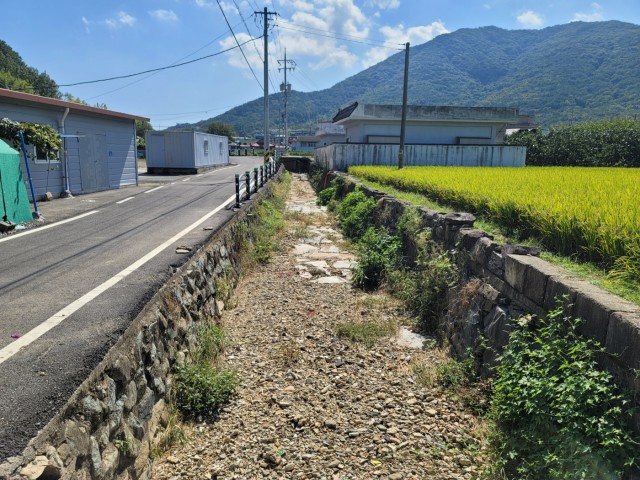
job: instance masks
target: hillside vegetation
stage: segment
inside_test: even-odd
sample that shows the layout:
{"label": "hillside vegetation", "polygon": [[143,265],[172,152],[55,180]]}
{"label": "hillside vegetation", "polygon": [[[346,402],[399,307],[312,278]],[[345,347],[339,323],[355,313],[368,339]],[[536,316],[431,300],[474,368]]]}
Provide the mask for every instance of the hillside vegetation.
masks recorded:
{"label": "hillside vegetation", "polygon": [[0,88],[9,89],[44,96],[55,98],[60,98],[60,94],[56,82],[52,79],[44,72],[40,72],[36,69],[27,65],[22,59],[20,55],[16,52],[5,42],[0,39]]}
{"label": "hillside vegetation", "polygon": [[[409,103],[425,105],[498,106],[517,106],[522,114],[535,114],[538,122],[545,126],[564,123],[621,117],[632,117],[640,112],[640,26],[617,21],[601,22],[577,22],[536,30],[506,30],[495,27],[464,29],[440,36],[422,45],[412,46],[410,60]],[[404,54],[401,52],[327,89],[310,93],[292,92],[289,102],[289,124],[292,129],[301,126],[314,127],[317,121],[332,118],[339,108],[352,101],[400,104]],[[203,126],[214,120],[232,124],[239,133],[249,134],[262,129],[263,99],[258,98],[214,118],[182,127]],[[271,97],[272,111],[276,111],[282,96],[274,93]],[[273,128],[279,127],[279,115],[271,115]]]}

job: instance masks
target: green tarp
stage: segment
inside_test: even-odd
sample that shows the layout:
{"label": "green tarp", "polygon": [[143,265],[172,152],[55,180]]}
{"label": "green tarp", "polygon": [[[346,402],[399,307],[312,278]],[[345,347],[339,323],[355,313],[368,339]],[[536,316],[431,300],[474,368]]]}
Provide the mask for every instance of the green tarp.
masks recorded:
{"label": "green tarp", "polygon": [[[0,140],[0,172],[1,176],[0,203],[0,221],[6,215],[8,220],[14,223],[27,222],[33,219],[30,205],[20,165],[20,156],[18,152],[7,145],[4,141]],[[4,202],[1,201],[3,196]],[[6,213],[4,209],[6,205]]]}

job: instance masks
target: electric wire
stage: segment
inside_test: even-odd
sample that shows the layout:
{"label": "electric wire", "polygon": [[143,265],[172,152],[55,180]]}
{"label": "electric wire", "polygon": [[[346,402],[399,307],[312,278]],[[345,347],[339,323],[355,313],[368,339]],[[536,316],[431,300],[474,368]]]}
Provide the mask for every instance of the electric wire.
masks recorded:
{"label": "electric wire", "polygon": [[[87,100],[91,100],[106,95],[113,93],[145,80],[159,73],[159,71],[148,74],[142,78],[133,81],[119,87],[97,95],[87,98]],[[215,38],[201,47],[190,53],[178,59],[169,65],[174,65],[179,62],[203,50],[224,36],[226,32],[219,35]]]}
{"label": "electric wire", "polygon": [[57,84],[58,87],[65,87],[97,83],[132,77],[142,75],[148,73],[160,71],[175,68],[200,61],[209,58],[215,57],[233,50],[246,44],[262,38],[262,36],[255,38],[251,38],[237,46],[231,47],[212,54],[197,58],[192,60],[158,68],[143,71],[131,74],[117,76],[101,79],[65,84]]}
{"label": "electric wire", "polygon": [[[367,45],[395,50],[402,50],[401,45],[399,44],[394,44],[378,40],[365,40],[361,37],[318,29],[311,27],[286,26],[279,24],[278,27],[287,30],[297,31],[300,32],[323,37],[337,39]],[[280,21],[292,25],[296,25],[281,19]]]}
{"label": "electric wire", "polygon": [[221,5],[219,0],[216,0],[221,12],[230,31],[241,53],[250,70],[261,89],[263,89],[263,87],[255,73],[242,48],[233,30]]}

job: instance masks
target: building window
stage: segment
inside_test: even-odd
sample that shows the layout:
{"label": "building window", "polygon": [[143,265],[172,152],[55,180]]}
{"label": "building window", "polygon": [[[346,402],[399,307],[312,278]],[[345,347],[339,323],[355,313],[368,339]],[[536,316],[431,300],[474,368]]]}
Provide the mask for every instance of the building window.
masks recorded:
{"label": "building window", "polygon": [[204,142],[204,155],[208,155],[209,151],[209,142],[210,141],[206,140]]}

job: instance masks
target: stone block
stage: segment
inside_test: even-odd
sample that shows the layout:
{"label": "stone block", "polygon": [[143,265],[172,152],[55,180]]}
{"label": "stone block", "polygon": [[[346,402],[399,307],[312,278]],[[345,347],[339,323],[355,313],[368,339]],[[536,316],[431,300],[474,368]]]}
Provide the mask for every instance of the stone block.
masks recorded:
{"label": "stone block", "polygon": [[504,270],[505,268],[504,278],[507,283],[518,292],[522,293],[524,288],[525,280],[525,275],[528,265],[526,261],[521,261],[522,256],[507,254],[503,255],[504,261]]}
{"label": "stone block", "polygon": [[499,306],[496,306],[484,319],[484,325],[486,326],[484,330],[485,335],[491,344],[492,349],[499,351],[501,351],[507,343],[511,330],[508,324],[509,320],[509,317],[506,310]]}
{"label": "stone block", "polygon": [[471,252],[470,257],[471,261],[479,265],[484,269],[488,263],[491,253],[499,247],[497,243],[493,241],[490,237],[484,237],[478,239],[475,244]]}
{"label": "stone block", "polygon": [[552,276],[548,278],[544,298],[543,307],[546,311],[550,311],[556,309],[560,303],[568,314],[572,314],[573,309],[573,305],[576,299],[577,290],[579,282],[569,279],[565,276]]}
{"label": "stone block", "polygon": [[581,318],[584,322],[580,328],[580,332],[586,336],[595,340],[604,345],[607,339],[607,334],[610,318],[614,312],[637,313],[639,308],[635,305],[606,292],[599,288],[586,282],[581,282],[577,287],[577,293],[573,315],[577,318]]}
{"label": "stone block", "polygon": [[504,274],[504,258],[501,254],[494,250],[489,253],[488,259],[486,264],[486,268],[492,273],[502,278]]}
{"label": "stone block", "polygon": [[640,369],[640,312],[621,312],[617,311],[612,313],[609,319],[608,329],[606,337],[605,350],[616,358],[616,360],[624,365],[629,369]]}
{"label": "stone block", "polygon": [[487,233],[480,229],[464,227],[459,230],[456,236],[456,243],[464,250],[468,252],[472,252],[477,242],[482,238],[486,237],[490,238]]}

